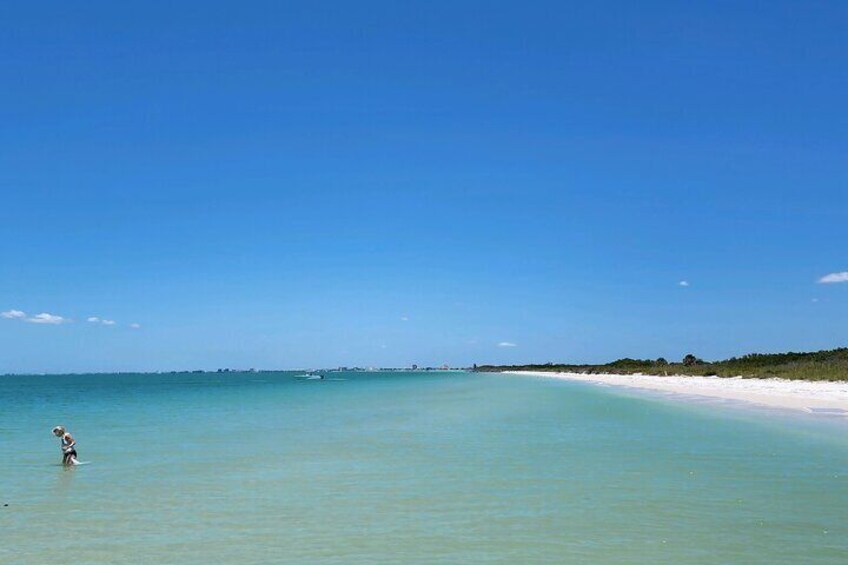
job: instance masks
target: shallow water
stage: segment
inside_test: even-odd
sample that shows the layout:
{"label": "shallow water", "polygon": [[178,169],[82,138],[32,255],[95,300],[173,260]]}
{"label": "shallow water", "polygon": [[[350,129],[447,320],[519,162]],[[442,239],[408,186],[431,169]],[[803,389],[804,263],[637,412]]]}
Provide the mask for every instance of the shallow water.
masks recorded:
{"label": "shallow water", "polygon": [[[68,557],[85,563],[216,562],[261,563],[848,563],[848,426],[830,419],[625,393],[581,383],[500,375],[451,373],[334,373],[338,381],[298,381],[291,372],[242,374],[104,375],[0,377],[0,506],[0,548],[0,562],[48,563]],[[52,426],[63,423],[77,437],[80,459],[91,464],[65,470]]]}

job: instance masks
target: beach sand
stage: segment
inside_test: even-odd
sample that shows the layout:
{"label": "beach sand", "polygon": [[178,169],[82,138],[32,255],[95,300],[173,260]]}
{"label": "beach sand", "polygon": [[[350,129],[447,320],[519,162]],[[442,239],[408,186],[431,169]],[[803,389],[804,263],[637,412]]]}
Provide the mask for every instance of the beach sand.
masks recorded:
{"label": "beach sand", "polygon": [[811,413],[848,417],[848,382],[803,381],[778,379],[755,379],[685,376],[660,376],[637,374],[627,375],[537,372],[530,371],[513,371],[512,374],[581,381],[603,385],[619,386],[680,394],[740,401],[772,407],[805,411]]}

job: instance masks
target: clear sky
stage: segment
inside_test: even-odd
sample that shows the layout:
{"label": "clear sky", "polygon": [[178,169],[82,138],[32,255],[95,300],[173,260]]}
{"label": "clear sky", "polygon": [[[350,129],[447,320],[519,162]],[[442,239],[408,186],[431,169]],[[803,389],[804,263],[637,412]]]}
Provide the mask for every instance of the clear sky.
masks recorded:
{"label": "clear sky", "polygon": [[755,351],[808,350],[848,346],[848,269],[848,2],[405,2],[153,1],[136,3],[11,0],[0,4],[0,312],[0,373],[252,367],[262,368],[540,362],[600,362],[626,356],[678,359],[690,351],[708,360]]}

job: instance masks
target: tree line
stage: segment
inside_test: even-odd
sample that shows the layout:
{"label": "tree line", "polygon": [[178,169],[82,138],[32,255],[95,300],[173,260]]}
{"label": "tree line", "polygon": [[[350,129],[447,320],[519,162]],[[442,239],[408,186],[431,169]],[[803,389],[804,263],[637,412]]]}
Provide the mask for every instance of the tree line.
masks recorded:
{"label": "tree line", "polygon": [[706,376],[756,378],[780,378],[800,380],[818,380],[839,381],[848,380],[848,347],[813,352],[757,353],[716,361],[705,361],[690,352],[678,361],[671,362],[662,357],[655,359],[643,359],[623,358],[604,364],[578,364],[556,363],[517,365],[475,365],[474,370],[495,372],[511,370],[619,374],[693,375]]}

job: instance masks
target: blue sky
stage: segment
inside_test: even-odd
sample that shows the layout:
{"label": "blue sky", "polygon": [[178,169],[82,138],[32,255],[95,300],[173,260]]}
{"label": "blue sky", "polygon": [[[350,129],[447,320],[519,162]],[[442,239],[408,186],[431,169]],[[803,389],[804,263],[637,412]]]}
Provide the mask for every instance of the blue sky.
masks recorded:
{"label": "blue sky", "polygon": [[0,373],[210,368],[605,361],[625,356],[681,358],[688,351],[709,359],[760,351],[809,350],[847,345],[848,292],[848,275],[848,225],[847,4],[840,2],[355,2],[288,3],[276,2],[12,2],[0,5],[0,190],[4,209],[0,229]]}

